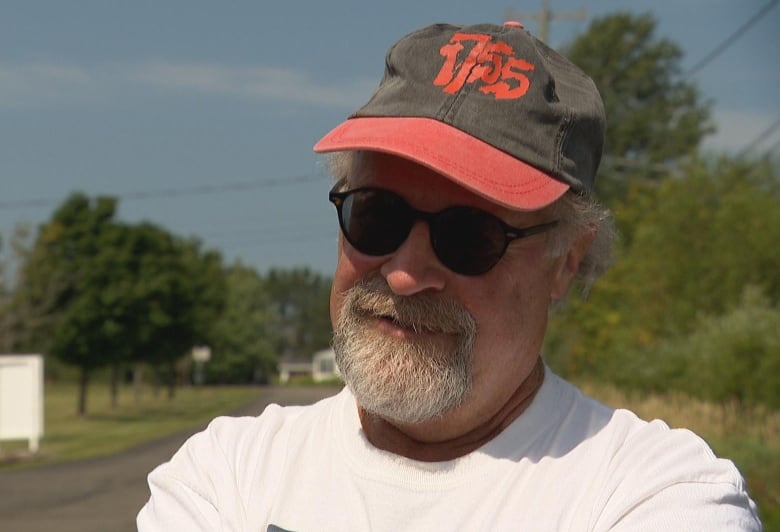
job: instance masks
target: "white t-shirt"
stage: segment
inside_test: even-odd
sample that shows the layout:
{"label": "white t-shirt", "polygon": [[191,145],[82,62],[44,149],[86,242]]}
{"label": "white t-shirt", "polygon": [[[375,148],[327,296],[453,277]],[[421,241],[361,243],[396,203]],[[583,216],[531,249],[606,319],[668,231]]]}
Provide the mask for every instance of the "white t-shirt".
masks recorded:
{"label": "white t-shirt", "polygon": [[672,430],[660,420],[646,423],[627,410],[613,410],[581,394],[578,389],[548,371],[544,383],[529,408],[495,439],[463,458],[426,464],[374,448],[363,435],[353,397],[347,390],[309,407],[269,406],[259,418],[218,418],[204,431],[190,438],[169,462],[158,467],[148,476],[152,496],[136,520],[140,531],[331,531],[445,531],[449,530],[486,531],[516,530],[531,531],[761,530],[755,505],[748,495],[742,477],[730,460],[717,459],[701,439],[688,430]]}

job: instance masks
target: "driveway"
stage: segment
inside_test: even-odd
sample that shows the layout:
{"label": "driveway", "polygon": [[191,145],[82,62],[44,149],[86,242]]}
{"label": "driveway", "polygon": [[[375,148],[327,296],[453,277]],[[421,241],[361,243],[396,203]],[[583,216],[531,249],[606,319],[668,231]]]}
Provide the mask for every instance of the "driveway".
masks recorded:
{"label": "driveway", "polygon": [[[137,447],[118,455],[27,470],[0,472],[0,530],[10,532],[128,532],[135,531],[135,516],[149,495],[145,477],[154,467],[170,458],[187,437],[203,427],[199,427],[194,430]],[[237,411],[232,415],[258,415],[268,403],[277,403],[285,405],[308,404],[337,392],[335,388],[301,388],[274,387],[260,389],[256,400]]]}

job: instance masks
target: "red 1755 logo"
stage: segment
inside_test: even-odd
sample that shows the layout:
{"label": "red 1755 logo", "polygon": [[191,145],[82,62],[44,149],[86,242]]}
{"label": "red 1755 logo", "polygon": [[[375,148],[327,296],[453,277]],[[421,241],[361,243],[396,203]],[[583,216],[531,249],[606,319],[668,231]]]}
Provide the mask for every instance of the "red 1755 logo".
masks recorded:
{"label": "red 1755 logo", "polygon": [[[530,80],[523,72],[534,70],[534,65],[523,59],[515,57],[513,48],[503,41],[491,42],[489,35],[457,33],[439,50],[445,61],[433,84],[443,87],[443,91],[452,95],[462,88],[465,83],[474,83],[479,80],[484,84],[478,90],[486,94],[493,94],[496,99],[515,99],[524,96],[530,87]],[[465,56],[461,54],[469,44],[472,46]]]}

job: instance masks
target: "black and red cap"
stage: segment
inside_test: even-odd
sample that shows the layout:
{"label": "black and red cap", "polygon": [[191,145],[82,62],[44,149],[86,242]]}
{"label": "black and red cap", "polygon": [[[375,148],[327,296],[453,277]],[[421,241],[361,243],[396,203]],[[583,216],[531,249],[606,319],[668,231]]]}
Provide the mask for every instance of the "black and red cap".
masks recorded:
{"label": "black and red cap", "polygon": [[385,73],[378,88],[367,104],[322,138],[313,149],[318,152],[365,150],[385,152],[406,158],[428,167],[491,201],[519,210],[535,210],[550,204],[570,189],[580,192],[592,190],[603,147],[606,122],[602,100],[593,81],[575,65],[515,23],[501,26],[490,24],[459,26],[444,24],[431,25],[403,37],[387,52]]}

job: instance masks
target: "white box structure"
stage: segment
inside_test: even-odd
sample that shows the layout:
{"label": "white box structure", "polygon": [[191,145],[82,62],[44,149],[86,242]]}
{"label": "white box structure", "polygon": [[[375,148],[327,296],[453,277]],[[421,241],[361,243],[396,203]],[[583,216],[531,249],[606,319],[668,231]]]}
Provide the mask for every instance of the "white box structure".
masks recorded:
{"label": "white box structure", "polygon": [[0,355],[0,440],[28,440],[30,452],[37,452],[40,440],[43,436],[44,426],[43,356],[38,354]]}

